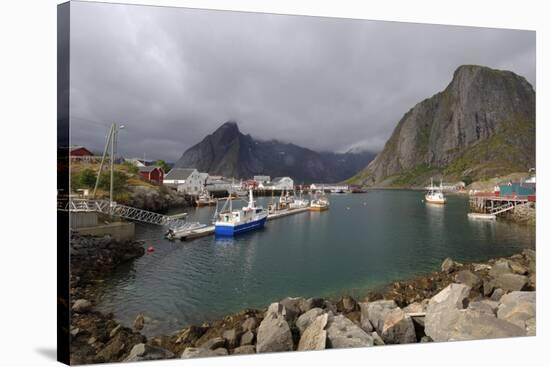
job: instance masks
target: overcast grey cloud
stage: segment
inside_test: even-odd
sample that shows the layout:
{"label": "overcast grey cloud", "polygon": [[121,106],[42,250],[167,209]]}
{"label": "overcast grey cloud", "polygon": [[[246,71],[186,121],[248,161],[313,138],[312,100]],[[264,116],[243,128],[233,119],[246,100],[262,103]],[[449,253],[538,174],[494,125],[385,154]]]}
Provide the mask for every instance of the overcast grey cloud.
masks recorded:
{"label": "overcast grey cloud", "polygon": [[451,80],[453,71],[461,64],[478,64],[516,72],[535,85],[535,32],[526,31],[294,16],[98,3],[73,2],[71,9],[71,105],[72,143],[85,145],[97,151],[102,149],[108,127],[114,121],[127,126],[120,136],[119,151],[126,157],[143,156],[174,161],[188,148],[228,120],[238,121],[241,131],[261,139],[276,139],[323,151],[345,151],[351,148],[379,151],[403,114],[417,103],[443,89]]}

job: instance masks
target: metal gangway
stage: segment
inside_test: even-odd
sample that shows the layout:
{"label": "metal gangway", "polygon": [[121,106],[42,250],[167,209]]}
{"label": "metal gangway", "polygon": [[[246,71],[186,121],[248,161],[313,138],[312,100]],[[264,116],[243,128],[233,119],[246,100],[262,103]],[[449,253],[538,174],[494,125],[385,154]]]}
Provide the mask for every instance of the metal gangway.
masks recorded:
{"label": "metal gangway", "polygon": [[70,198],[65,206],[65,210],[72,212],[95,212],[123,218],[129,220],[169,227],[171,229],[176,229],[181,230],[194,224],[186,222],[185,218],[188,213],[184,213],[173,215],[165,215],[141,209],[120,204],[106,200],[74,199]]}

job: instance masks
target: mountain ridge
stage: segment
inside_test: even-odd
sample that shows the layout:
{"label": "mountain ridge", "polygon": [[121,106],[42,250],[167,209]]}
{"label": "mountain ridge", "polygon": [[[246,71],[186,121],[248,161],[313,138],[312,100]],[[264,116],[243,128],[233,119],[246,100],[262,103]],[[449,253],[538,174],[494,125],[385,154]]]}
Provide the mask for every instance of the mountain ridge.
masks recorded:
{"label": "mountain ridge", "polygon": [[344,153],[318,152],[292,143],[284,142],[275,139],[267,140],[254,139],[250,134],[243,134],[235,121],[227,121],[201,141],[185,151],[179,160],[175,163],[175,167],[193,167],[201,171],[228,177],[243,178],[249,178],[255,175],[284,176],[290,176],[298,183],[327,182],[340,182],[354,174],[368,163],[376,155],[370,152],[356,153]]}
{"label": "mountain ridge", "polygon": [[463,65],[455,70],[451,81],[444,90],[418,103],[403,115],[381,152],[361,171],[346,182],[374,186],[407,186],[422,185],[432,176],[443,176],[447,179],[476,180],[521,171],[526,171],[535,164],[535,92],[530,84],[522,77],[510,71],[504,71],[476,65]]}

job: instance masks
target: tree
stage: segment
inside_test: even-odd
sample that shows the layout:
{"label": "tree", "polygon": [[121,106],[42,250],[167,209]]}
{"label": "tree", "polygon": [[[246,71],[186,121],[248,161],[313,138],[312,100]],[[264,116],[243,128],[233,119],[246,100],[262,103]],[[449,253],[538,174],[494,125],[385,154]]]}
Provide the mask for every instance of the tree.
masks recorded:
{"label": "tree", "polygon": [[[123,172],[117,171],[113,171],[113,192],[117,192],[121,191],[126,188],[127,184],[128,176]],[[110,172],[108,171],[102,173],[100,177],[99,187],[106,191],[110,190]]]}
{"label": "tree", "polygon": [[78,178],[78,180],[79,186],[83,187],[90,188],[94,187],[96,180],[96,174],[93,170],[89,169],[84,169],[80,174]]}
{"label": "tree", "polygon": [[139,171],[138,167],[134,164],[130,162],[126,161],[121,164],[126,167],[127,171],[132,174],[137,174]]}
{"label": "tree", "polygon": [[157,160],[155,163],[155,165],[161,167],[166,174],[170,169],[169,165],[163,160]]}

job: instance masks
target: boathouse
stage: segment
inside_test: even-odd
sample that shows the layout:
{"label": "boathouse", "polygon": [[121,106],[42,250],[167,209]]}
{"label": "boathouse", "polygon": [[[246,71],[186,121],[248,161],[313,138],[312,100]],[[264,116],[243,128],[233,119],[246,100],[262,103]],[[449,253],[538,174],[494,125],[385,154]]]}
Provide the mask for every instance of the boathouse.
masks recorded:
{"label": "boathouse", "polygon": [[164,172],[162,168],[157,166],[145,166],[141,167],[142,166],[138,167],[139,173],[141,177],[147,180],[158,184],[162,184],[164,180]]}

